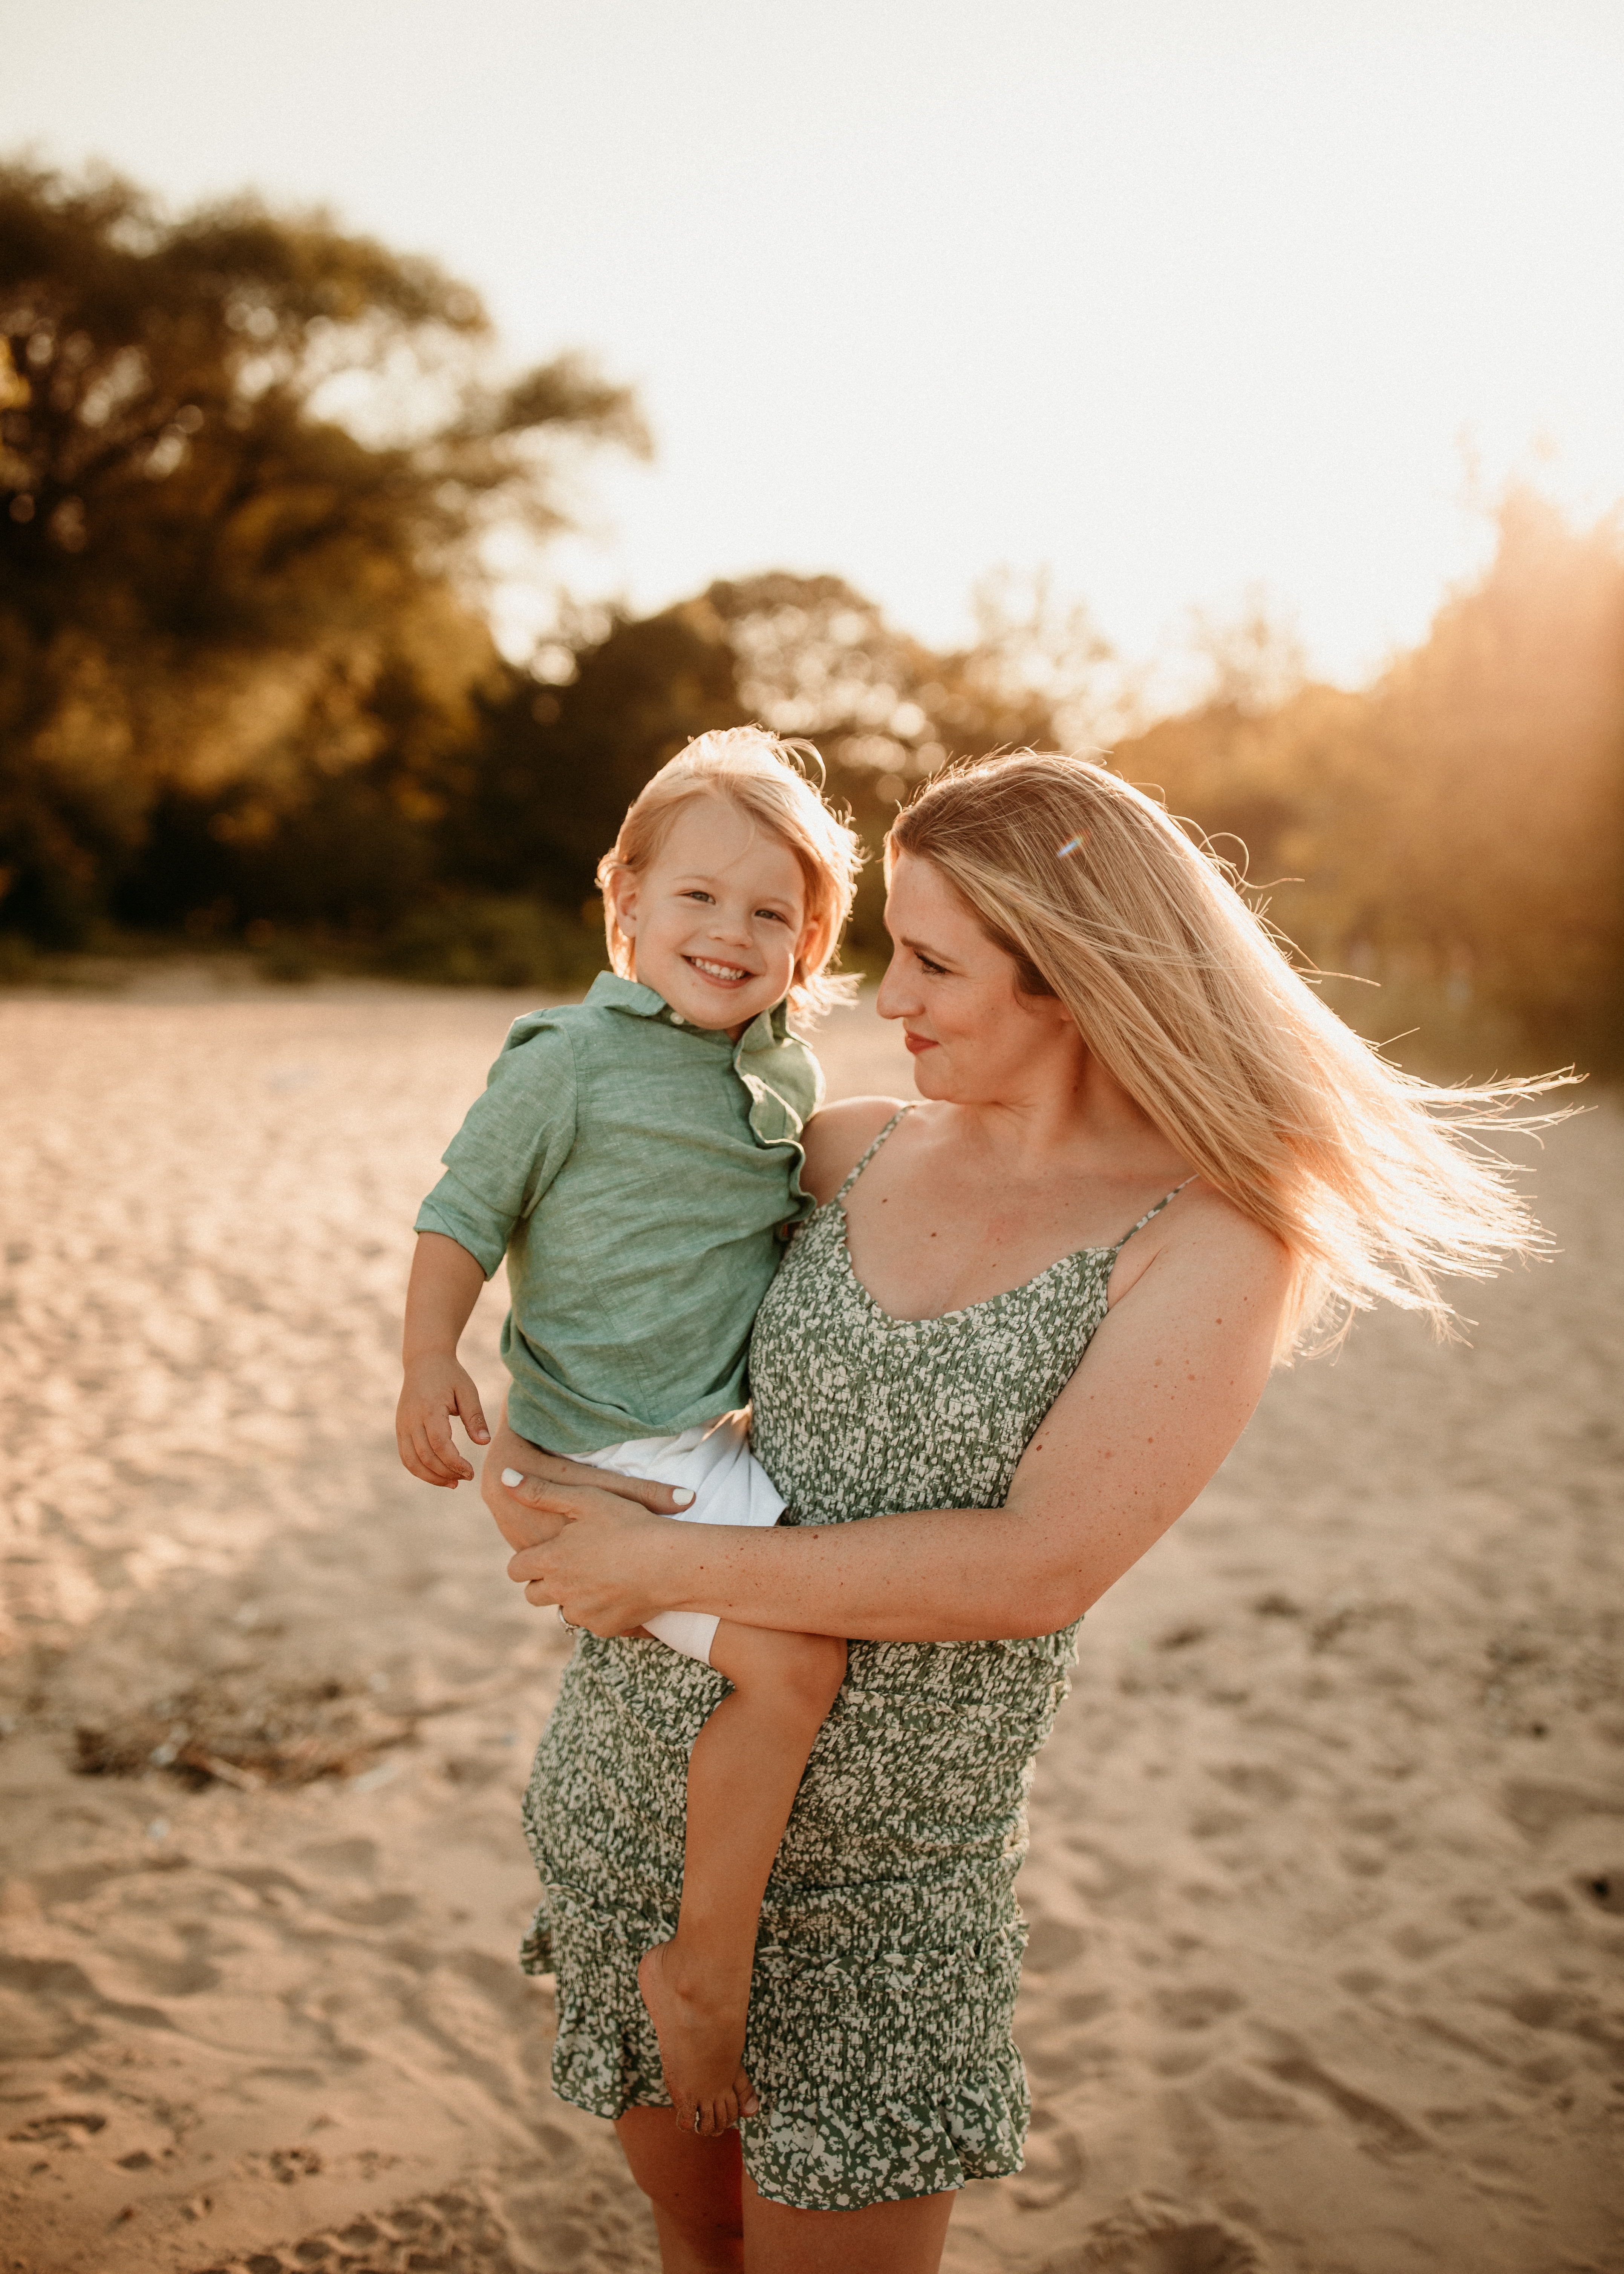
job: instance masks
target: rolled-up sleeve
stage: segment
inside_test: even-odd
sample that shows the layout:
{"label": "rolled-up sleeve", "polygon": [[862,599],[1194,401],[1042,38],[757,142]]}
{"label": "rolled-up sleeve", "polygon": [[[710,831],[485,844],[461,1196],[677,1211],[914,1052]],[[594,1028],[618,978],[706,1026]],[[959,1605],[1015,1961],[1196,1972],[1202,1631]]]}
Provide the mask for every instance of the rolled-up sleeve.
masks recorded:
{"label": "rolled-up sleeve", "polygon": [[476,1258],[488,1280],[500,1266],[517,1222],[530,1214],[568,1159],[575,1138],[576,1081],[572,1044],[567,1032],[533,1019],[518,1021],[488,1076],[486,1087],[441,1157],[446,1172],[418,1209],[415,1229],[449,1237]]}

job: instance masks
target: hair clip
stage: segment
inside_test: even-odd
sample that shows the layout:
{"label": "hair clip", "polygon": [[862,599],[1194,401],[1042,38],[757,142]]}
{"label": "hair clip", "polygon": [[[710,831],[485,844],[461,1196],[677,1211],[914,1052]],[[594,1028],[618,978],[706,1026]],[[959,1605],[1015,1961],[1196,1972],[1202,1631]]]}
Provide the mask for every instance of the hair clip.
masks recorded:
{"label": "hair clip", "polygon": [[1086,830],[1074,836],[1058,848],[1055,857],[1060,860],[1067,858],[1070,855],[1086,846],[1088,840],[1089,832]]}

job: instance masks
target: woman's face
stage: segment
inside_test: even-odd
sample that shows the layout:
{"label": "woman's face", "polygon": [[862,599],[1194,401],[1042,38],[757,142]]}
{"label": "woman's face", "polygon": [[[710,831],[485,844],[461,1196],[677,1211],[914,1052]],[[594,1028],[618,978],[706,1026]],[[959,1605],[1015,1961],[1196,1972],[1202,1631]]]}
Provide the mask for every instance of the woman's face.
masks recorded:
{"label": "woman's face", "polygon": [[988,937],[973,913],[942,871],[926,859],[903,852],[892,867],[885,916],[894,951],[876,1001],[880,1016],[902,1021],[919,1092],[927,1098],[962,1103],[1013,1102],[1065,1067],[1079,1074],[1085,1050],[1074,1023],[1057,998],[1021,995],[1014,960]]}

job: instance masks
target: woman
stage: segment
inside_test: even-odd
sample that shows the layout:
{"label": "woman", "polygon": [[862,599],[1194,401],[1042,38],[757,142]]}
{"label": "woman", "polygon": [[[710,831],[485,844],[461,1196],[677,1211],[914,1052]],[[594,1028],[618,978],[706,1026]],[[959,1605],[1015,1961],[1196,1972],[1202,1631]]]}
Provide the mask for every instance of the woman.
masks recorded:
{"label": "woman", "polygon": [[[797,1236],[757,1317],[752,1356],[755,1449],[791,1505],[778,1530],[746,1534],[667,1522],[560,1463],[492,1498],[529,1597],[586,1629],[538,1758],[528,1811],[545,1891],[530,1962],[559,1975],[558,2089],[615,2120],[635,2176],[653,2203],[665,2268],[930,2274],[963,2180],[1018,2170],[1026,2118],[1026,2081],[1009,2032],[1023,1935],[1014,1901],[1025,1781],[1064,1691],[1079,1618],[1190,1504],[1237,1439],[1277,1356],[1382,1294],[1447,1321],[1440,1271],[1483,1272],[1538,1239],[1500,1168],[1461,1137],[1524,1091],[1437,1092],[1388,1068],[1319,1003],[1222,873],[1148,799],[1090,764],[1023,755],[937,777],[899,817],[889,841],[891,962],[877,1008],[902,1023],[923,1103],[853,1100],[823,1112],[809,1128],[806,1181],[821,1206]],[[649,1645],[622,1637],[668,1608],[849,1638],[849,1677],[815,1748],[767,1894],[745,2056],[760,2112],[720,2141],[676,2133],[635,1991],[635,1965],[676,1911],[685,1748],[714,1698],[715,1676],[695,1666],[689,1698],[643,1679]]]}

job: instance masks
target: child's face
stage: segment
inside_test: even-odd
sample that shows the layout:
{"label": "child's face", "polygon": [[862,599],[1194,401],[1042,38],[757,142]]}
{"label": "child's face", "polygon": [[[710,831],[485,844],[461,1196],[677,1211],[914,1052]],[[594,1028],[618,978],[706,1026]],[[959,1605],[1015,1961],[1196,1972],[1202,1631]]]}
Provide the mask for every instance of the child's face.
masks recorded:
{"label": "child's face", "polygon": [[721,795],[708,794],[690,800],[679,809],[658,855],[640,874],[620,870],[610,885],[620,930],[633,941],[635,978],[661,995],[677,1014],[698,1028],[726,1030],[735,1040],[750,1020],[785,998],[807,930],[805,884],[800,864],[785,841]]}

